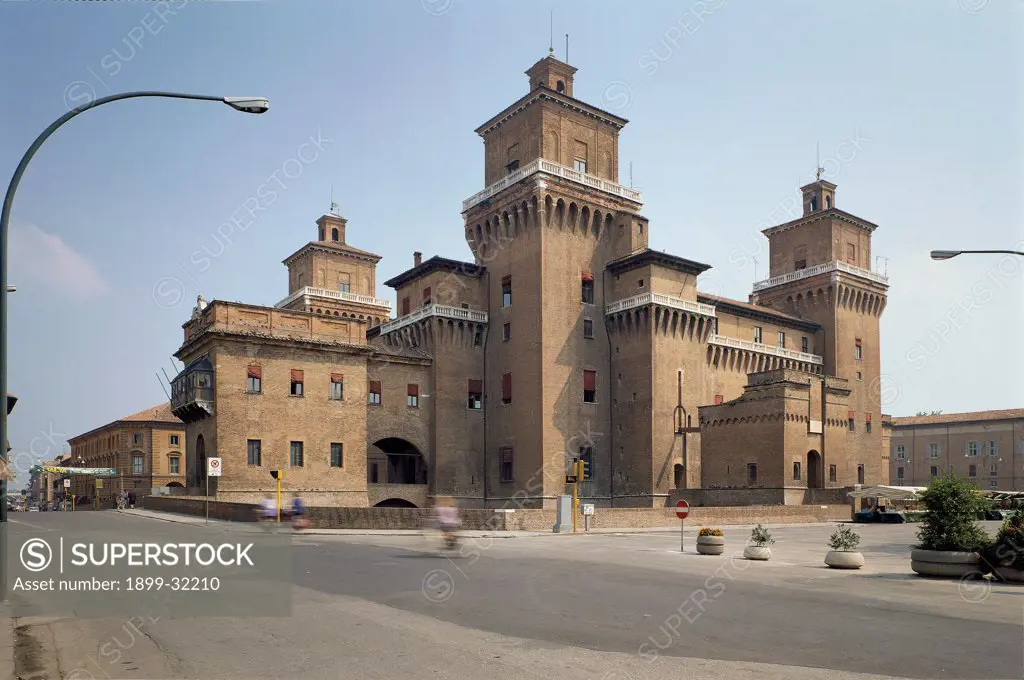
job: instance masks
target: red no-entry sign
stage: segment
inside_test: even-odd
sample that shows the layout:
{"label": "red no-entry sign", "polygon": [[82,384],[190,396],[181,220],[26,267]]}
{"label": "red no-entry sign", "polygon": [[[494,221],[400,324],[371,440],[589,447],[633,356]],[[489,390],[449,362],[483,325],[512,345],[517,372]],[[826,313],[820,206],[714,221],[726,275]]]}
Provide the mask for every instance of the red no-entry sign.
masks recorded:
{"label": "red no-entry sign", "polygon": [[689,506],[687,501],[683,500],[679,500],[676,504],[676,514],[680,519],[684,519],[688,516],[689,512]]}

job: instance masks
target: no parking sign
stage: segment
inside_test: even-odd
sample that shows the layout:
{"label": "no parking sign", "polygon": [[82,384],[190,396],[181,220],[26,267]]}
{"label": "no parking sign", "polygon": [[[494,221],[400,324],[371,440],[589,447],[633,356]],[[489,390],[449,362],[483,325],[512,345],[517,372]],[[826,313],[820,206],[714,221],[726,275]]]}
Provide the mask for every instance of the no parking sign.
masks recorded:
{"label": "no parking sign", "polygon": [[208,468],[207,472],[208,476],[215,476],[217,477],[222,476],[222,459],[219,457],[212,457],[208,459]]}

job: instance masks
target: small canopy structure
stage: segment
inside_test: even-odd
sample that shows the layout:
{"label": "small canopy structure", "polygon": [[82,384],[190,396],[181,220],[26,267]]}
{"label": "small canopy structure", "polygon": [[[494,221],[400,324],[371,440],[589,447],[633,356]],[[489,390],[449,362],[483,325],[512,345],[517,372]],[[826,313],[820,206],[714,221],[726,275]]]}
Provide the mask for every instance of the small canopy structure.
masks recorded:
{"label": "small canopy structure", "polygon": [[848,493],[848,497],[856,499],[865,498],[882,498],[894,501],[915,501],[920,500],[919,494],[927,489],[927,487],[905,486],[896,486],[879,485],[875,486],[867,486],[857,490]]}

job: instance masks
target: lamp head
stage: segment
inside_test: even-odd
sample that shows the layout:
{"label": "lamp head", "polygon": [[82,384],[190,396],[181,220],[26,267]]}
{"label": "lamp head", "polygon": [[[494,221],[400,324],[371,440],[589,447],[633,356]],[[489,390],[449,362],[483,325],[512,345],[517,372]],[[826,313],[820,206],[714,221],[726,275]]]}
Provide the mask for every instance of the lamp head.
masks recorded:
{"label": "lamp head", "polygon": [[255,114],[262,114],[269,110],[269,100],[261,97],[224,97],[223,102],[234,109],[243,112]]}
{"label": "lamp head", "polygon": [[930,254],[931,259],[936,260],[946,260],[955,257],[961,253],[961,251],[937,250],[933,250]]}

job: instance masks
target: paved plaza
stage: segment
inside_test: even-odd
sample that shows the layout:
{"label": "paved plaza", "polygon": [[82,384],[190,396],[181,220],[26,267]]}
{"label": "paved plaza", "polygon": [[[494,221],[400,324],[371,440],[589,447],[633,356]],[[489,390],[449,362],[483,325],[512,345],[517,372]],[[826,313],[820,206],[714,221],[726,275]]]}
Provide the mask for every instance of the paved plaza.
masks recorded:
{"label": "paved plaza", "polygon": [[[13,653],[21,678],[90,678],[554,678],[604,680],[667,678],[1021,678],[1024,667],[1024,586],[921,579],[909,570],[909,547],[914,541],[914,525],[857,525],[867,566],[854,573],[824,567],[825,542],[835,525],[771,526],[776,542],[770,562],[749,562],[740,557],[750,527],[724,526],[728,546],[723,556],[700,556],[694,551],[697,526],[688,527],[685,553],[679,553],[679,531],[580,535],[516,534],[509,538],[470,537],[456,554],[441,555],[436,537],[416,534],[320,533],[294,536],[291,616],[240,618],[206,617],[166,618],[156,621],[66,616],[15,620],[4,618],[3,660]],[[108,512],[13,514],[9,544],[16,547],[27,538],[94,531],[120,537],[144,533],[150,541],[237,539],[259,527],[167,516],[164,522],[146,514]]]}

